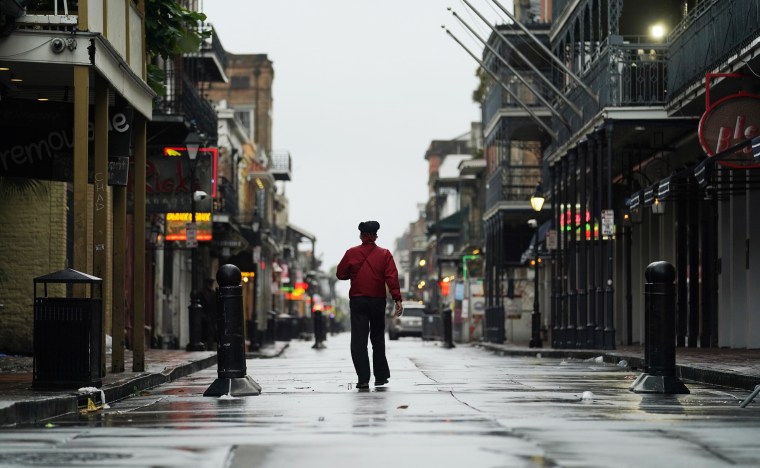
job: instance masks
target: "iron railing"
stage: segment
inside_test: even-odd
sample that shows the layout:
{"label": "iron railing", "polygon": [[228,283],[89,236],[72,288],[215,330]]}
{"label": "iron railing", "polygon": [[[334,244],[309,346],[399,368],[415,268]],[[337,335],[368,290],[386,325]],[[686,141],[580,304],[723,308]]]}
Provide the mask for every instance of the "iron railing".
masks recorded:
{"label": "iron railing", "polygon": [[599,101],[598,106],[591,97],[571,81],[566,88],[567,96],[583,112],[582,116],[577,115],[564,102],[556,101],[556,107],[570,125],[570,129],[554,124],[560,142],[565,141],[581,128],[588,120],[602,108],[615,107],[628,107],[665,106],[670,95],[667,85],[669,69],[667,44],[646,42],[640,37],[617,36],[606,39],[599,52],[580,77],[589,88],[596,91]]}
{"label": "iron railing", "polygon": [[291,176],[292,164],[290,153],[286,151],[276,151],[272,153],[270,172],[276,180],[290,180]]}
{"label": "iron railing", "polygon": [[497,168],[487,179],[486,198],[486,211],[503,201],[528,201],[534,192],[541,175],[541,167],[536,165],[524,165],[506,164]]}
{"label": "iron railing", "polygon": [[[488,123],[499,110],[506,107],[510,108],[523,109],[521,105],[498,83],[493,83],[488,91],[483,108],[483,122]],[[502,81],[514,95],[518,97],[522,103],[532,108],[537,108],[543,105],[533,93],[530,88],[513,75],[507,73],[505,68],[505,72],[501,73]],[[527,83],[544,96],[550,96],[550,89],[545,84],[543,80],[537,76],[535,72],[530,71],[518,70]]]}
{"label": "iron railing", "polygon": [[199,132],[204,133],[210,143],[215,141],[217,137],[217,115],[209,102],[200,95],[193,82],[179,69],[174,67],[174,63],[170,61],[164,68],[165,76],[166,95],[157,97],[153,108],[154,114],[167,116],[172,115],[182,116],[188,121],[194,122]]}
{"label": "iron railing", "polygon": [[211,26],[204,27],[211,30],[211,37],[203,41],[201,45],[201,52],[209,52],[214,54],[217,58],[222,66],[222,69],[226,69],[227,65],[227,56],[220,39],[215,29]]}
{"label": "iron railing", "polygon": [[668,86],[670,96],[675,97],[688,87],[702,80],[706,72],[716,67],[721,61],[742,49],[760,35],[760,4],[755,0],[705,0],[697,5],[672,32],[669,38],[670,44]]}

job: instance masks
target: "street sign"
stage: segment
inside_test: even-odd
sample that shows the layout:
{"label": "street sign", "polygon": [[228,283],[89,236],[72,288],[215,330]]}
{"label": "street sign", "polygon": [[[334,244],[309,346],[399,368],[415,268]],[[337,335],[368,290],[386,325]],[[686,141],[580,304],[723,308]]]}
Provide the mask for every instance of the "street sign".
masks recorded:
{"label": "street sign", "polygon": [[252,262],[257,263],[261,261],[261,247],[259,246],[255,246],[252,250]]}
{"label": "street sign", "polygon": [[610,236],[614,235],[614,210],[602,210],[601,214],[602,224],[602,229],[601,236]]}
{"label": "street sign", "polygon": [[195,222],[186,223],[186,248],[195,248],[198,246],[197,235],[197,226]]}
{"label": "street sign", "polygon": [[557,238],[557,232],[555,229],[551,229],[547,232],[546,241],[546,245],[548,250],[557,250],[558,245]]}

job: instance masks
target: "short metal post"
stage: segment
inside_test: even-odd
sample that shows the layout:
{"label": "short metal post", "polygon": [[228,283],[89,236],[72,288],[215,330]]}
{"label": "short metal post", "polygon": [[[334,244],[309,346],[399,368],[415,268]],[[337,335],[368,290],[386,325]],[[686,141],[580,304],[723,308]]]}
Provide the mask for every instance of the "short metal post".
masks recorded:
{"label": "short metal post", "polygon": [[228,264],[219,268],[216,277],[218,285],[217,295],[218,363],[218,377],[206,391],[203,396],[220,396],[224,395],[239,396],[259,395],[262,387],[254,381],[247,373],[245,358],[244,323],[241,278],[240,270],[236,266]]}
{"label": "short metal post", "polygon": [[674,283],[676,275],[675,267],[668,262],[658,261],[650,264],[646,269],[645,276],[647,283],[645,287],[645,357],[646,373],[641,374],[628,390],[638,393],[685,394],[691,393],[686,387],[676,376],[676,353],[675,318],[672,314],[675,310],[676,292]]}
{"label": "short metal post", "polygon": [[189,351],[205,351],[206,349],[205,345],[202,340],[202,334],[203,327],[202,322],[203,308],[200,299],[200,293],[194,289],[191,293],[191,302],[188,307],[189,317],[189,323],[190,339],[186,349]]}
{"label": "short metal post", "polygon": [[452,312],[450,308],[448,308],[442,309],[442,317],[444,336],[444,347],[449,349],[455,347],[453,340]]}
{"label": "short metal post", "polygon": [[325,348],[323,341],[323,334],[322,327],[323,323],[322,318],[322,311],[312,311],[313,323],[313,327],[315,342],[312,348],[315,349],[321,349]]}

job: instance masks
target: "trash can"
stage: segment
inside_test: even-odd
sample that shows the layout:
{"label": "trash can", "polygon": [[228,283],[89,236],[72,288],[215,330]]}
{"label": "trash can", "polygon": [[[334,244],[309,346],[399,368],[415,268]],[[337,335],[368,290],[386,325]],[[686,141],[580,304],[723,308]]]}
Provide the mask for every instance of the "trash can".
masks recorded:
{"label": "trash can", "polygon": [[485,309],[484,333],[484,337],[486,341],[494,343],[503,343],[505,335],[504,319],[504,312],[503,307],[499,306],[495,307],[490,307]]}
{"label": "trash can", "polygon": [[[103,347],[102,279],[69,268],[42,276],[34,279],[33,364],[33,388],[64,388],[101,387],[105,364],[101,363]],[[89,297],[48,297],[48,284],[66,284],[68,289],[75,284],[84,285],[85,291],[89,290]],[[43,285],[43,295],[38,297],[38,285]],[[97,288],[98,297],[94,296]]]}
{"label": "trash can", "polygon": [[286,314],[281,314],[277,316],[275,328],[276,332],[276,341],[290,341],[293,336],[293,321],[290,315]]}
{"label": "trash can", "polygon": [[441,318],[439,314],[431,313],[427,310],[422,319],[422,340],[427,341],[436,340],[441,338]]}
{"label": "trash can", "polygon": [[266,333],[264,338],[267,343],[274,343],[276,339],[276,321],[278,314],[275,310],[273,310],[267,313],[267,324]]}

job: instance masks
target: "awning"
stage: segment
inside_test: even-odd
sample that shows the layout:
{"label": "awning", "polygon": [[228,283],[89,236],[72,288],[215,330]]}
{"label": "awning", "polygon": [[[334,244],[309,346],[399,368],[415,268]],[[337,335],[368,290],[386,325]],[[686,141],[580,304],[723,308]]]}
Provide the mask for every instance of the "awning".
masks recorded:
{"label": "awning", "polygon": [[427,232],[428,235],[432,235],[438,232],[444,233],[447,232],[458,232],[461,228],[464,222],[465,216],[469,215],[469,207],[462,210],[460,210],[440,220],[436,223],[432,223],[428,225]]}
{"label": "awning", "polygon": [[289,223],[287,226],[287,229],[300,236],[308,239],[315,243],[316,240],[316,236],[303,229],[300,228],[294,225]]}

